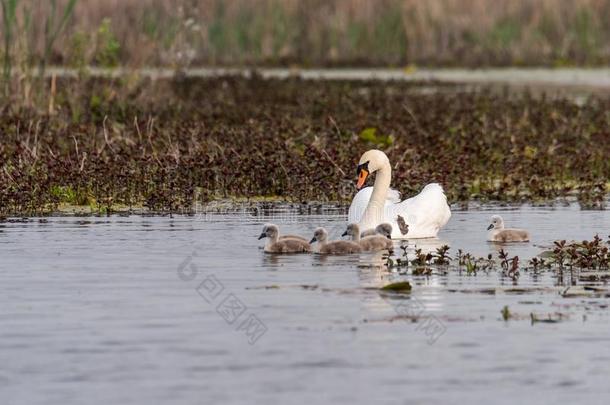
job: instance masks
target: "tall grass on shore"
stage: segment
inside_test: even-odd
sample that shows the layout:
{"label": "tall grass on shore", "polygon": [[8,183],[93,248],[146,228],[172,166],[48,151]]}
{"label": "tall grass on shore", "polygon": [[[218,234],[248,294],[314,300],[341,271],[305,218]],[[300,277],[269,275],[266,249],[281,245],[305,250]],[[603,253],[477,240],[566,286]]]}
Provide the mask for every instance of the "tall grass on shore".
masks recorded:
{"label": "tall grass on shore", "polygon": [[[110,56],[115,63],[139,66],[148,65],[183,66],[207,64],[245,64],[356,65],[399,66],[409,64],[437,66],[544,65],[551,66],[604,64],[610,62],[610,0],[380,0],[376,1],[360,0],[80,0],[75,6],[73,19],[66,26],[66,34],[57,39],[47,54],[44,24],[37,23],[48,17],[55,2],[20,0],[24,4],[30,4],[33,24],[27,34],[36,54],[48,56],[52,63],[65,64],[84,59],[94,64],[104,63],[95,54],[100,51],[99,34],[101,28],[115,43]],[[57,0],[57,7],[67,9],[71,0]]]}
{"label": "tall grass on shore", "polygon": [[[19,105],[30,106],[32,96],[39,98],[46,96],[46,92],[41,90],[47,85],[44,83],[45,71],[56,42],[65,28],[73,13],[77,0],[66,0],[62,3],[57,0],[50,0],[42,6],[27,0],[0,0],[2,11],[2,27],[3,45],[2,52],[3,72],[2,76],[4,101],[18,101]],[[38,75],[32,75],[32,68],[38,64]],[[55,78],[51,83],[51,98],[54,94]],[[49,101],[50,111],[53,104],[53,98]],[[45,12],[40,14],[41,7],[45,7]],[[39,29],[41,34],[34,35]],[[33,86],[35,91],[32,95]]]}
{"label": "tall grass on shore", "polygon": [[48,64],[75,67],[84,79],[88,66],[112,67],[123,65],[134,67],[157,66],[179,69],[203,65],[398,66],[412,65],[477,67],[505,65],[588,66],[607,64],[610,59],[610,0],[430,0],[426,1],[408,0],[134,0],[0,0],[2,15],[0,37],[4,105],[54,108],[54,80],[40,80]]}
{"label": "tall grass on shore", "polygon": [[50,11],[44,23],[44,48],[40,62],[40,76],[43,76],[44,71],[48,62],[51,53],[53,49],[53,46],[59,35],[63,30],[72,14],[77,0],[68,0],[60,16],[58,16],[58,9],[57,0],[50,0]]}
{"label": "tall grass on shore", "polygon": [[3,50],[3,74],[2,76],[3,80],[4,92],[8,94],[8,88],[12,72],[12,44],[16,15],[16,7],[19,0],[0,0],[0,4],[2,9],[2,20]]}

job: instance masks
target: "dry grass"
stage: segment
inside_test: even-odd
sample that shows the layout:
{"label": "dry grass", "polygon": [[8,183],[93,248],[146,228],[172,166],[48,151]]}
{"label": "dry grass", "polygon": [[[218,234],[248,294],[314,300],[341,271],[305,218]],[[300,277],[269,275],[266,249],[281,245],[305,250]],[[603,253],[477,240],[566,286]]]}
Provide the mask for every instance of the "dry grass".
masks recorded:
{"label": "dry grass", "polygon": [[[75,63],[82,60],[99,64],[104,62],[96,59],[96,53],[104,51],[106,37],[100,42],[98,29],[108,18],[111,35],[121,46],[115,50],[116,62],[131,65],[185,66],[195,64],[269,64],[292,63],[307,65],[402,65],[411,63],[419,65],[558,65],[573,64],[586,65],[607,63],[610,59],[610,0],[382,0],[376,1],[352,0],[79,0],[71,24],[55,45],[53,59],[57,63]],[[29,5],[34,22],[42,20],[48,8],[37,0],[23,0],[22,4]],[[28,35],[33,48],[40,48],[44,25],[34,23]]]}

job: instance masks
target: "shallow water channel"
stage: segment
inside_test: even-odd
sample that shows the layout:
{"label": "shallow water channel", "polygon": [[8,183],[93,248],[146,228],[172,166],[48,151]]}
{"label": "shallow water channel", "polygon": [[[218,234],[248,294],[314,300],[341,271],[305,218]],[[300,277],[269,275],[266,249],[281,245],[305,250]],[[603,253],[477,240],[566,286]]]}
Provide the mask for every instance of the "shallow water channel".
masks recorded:
{"label": "shallow water channel", "polygon": [[[0,396],[3,404],[266,403],[369,403],[373,401],[411,404],[470,400],[476,403],[555,402],[606,403],[610,394],[610,302],[604,282],[584,282],[576,274],[560,279],[551,273],[522,272],[516,281],[496,271],[471,275],[455,270],[424,276],[387,272],[377,255],[320,258],[312,255],[270,256],[263,253],[258,236],[265,221],[279,223],[281,231],[311,236],[315,227],[324,225],[335,239],[344,231],[345,216],[338,211],[306,216],[283,210],[244,214],[157,217],[136,216],[88,217],[57,217],[0,223]],[[610,211],[584,211],[574,207],[486,208],[455,212],[437,240],[409,241],[425,250],[448,244],[452,255],[459,249],[481,256],[497,252],[498,247],[484,242],[490,214],[501,213],[508,226],[529,228],[533,235],[533,243],[503,246],[511,256],[518,255],[523,263],[557,239],[589,239],[598,232],[605,240],[610,231]],[[379,293],[378,286],[405,279],[414,285],[411,294],[396,295]],[[505,322],[501,310],[507,305],[513,317]],[[596,294],[583,293],[583,284],[597,288]],[[552,318],[553,322],[531,322],[531,313],[540,319]],[[578,293],[561,295],[569,287]]]}

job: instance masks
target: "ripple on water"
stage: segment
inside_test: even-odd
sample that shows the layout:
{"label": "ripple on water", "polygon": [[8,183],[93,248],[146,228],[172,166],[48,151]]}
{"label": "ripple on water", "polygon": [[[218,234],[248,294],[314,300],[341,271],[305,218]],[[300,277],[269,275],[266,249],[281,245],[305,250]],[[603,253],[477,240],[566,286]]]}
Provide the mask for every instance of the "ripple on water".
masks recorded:
{"label": "ripple on water", "polygon": [[[135,404],[167,397],[190,403],[213,398],[227,403],[245,397],[255,402],[268,400],[271,391],[279,403],[318,393],[342,391],[350,403],[370,402],[370,386],[397,397],[408,391],[413,402],[454,401],[493,388],[511,392],[510,401],[527,401],[544,389],[567,400],[576,390],[591,392],[604,386],[610,373],[608,296],[564,298],[559,293],[570,281],[582,286],[584,280],[560,280],[548,273],[536,275],[524,271],[516,282],[494,271],[473,276],[455,271],[418,276],[389,273],[379,267],[379,256],[323,257],[308,255],[278,256],[263,254],[258,236],[263,224],[278,219],[271,209],[252,215],[237,214],[169,217],[49,218],[44,224],[34,220],[0,223],[0,319],[3,325],[0,334],[0,385],[8,386],[16,403],[42,403],[54,398],[62,401]],[[409,249],[432,251],[443,244],[481,256],[498,253],[498,246],[484,242],[489,215],[500,212],[511,226],[529,228],[533,234],[533,243],[505,246],[510,255],[518,255],[523,263],[555,239],[590,239],[595,233],[608,234],[610,211],[581,211],[574,207],[484,207],[470,211],[457,211],[436,240],[408,241]],[[338,209],[331,214],[297,215],[284,211],[283,231],[309,236],[317,226],[326,226],[337,239],[346,223]],[[218,306],[232,293],[246,310],[235,320],[224,320]],[[399,280],[409,280],[414,288],[407,296],[380,294],[375,288]],[[257,316],[267,330],[253,345],[242,325],[248,315]],[[196,289],[211,276],[221,287],[216,298],[207,301]],[[531,323],[531,313],[542,319],[562,313],[561,322],[551,324]],[[184,262],[195,269],[192,279],[179,279],[177,269]],[[125,382],[142,394],[134,396],[116,388]],[[22,381],[32,381],[39,389],[24,391]],[[513,317],[504,322],[501,311],[506,305]],[[587,284],[604,287],[600,280]],[[79,390],[62,390],[77,385]]]}

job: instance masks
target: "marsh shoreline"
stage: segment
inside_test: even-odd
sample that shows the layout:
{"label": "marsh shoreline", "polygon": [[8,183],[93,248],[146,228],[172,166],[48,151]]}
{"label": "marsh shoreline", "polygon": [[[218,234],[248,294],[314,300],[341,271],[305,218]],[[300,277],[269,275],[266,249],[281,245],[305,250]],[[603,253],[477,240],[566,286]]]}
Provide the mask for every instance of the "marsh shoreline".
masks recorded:
{"label": "marsh shoreline", "polygon": [[609,120],[610,98],[600,94],[588,94],[576,102],[572,96],[535,97],[529,88],[503,92],[485,85],[475,89],[464,89],[463,84],[422,81],[380,80],[304,80],[298,77],[268,78],[257,72],[245,76],[193,77],[178,74],[165,79],[137,76],[105,77],[56,77],[56,89],[46,100],[43,95],[35,105],[7,104],[0,125],[4,140],[0,146],[0,215],[50,213],[66,206],[89,207],[100,214],[137,207],[153,213],[189,212],[196,203],[204,204],[223,199],[266,199],[297,203],[314,202],[348,204],[355,192],[352,171],[361,152],[373,148],[385,150],[393,164],[392,185],[405,196],[417,194],[426,183],[441,182],[450,202],[491,201],[515,204],[535,203],[576,198],[584,209],[605,208],[609,188],[610,168]]}

